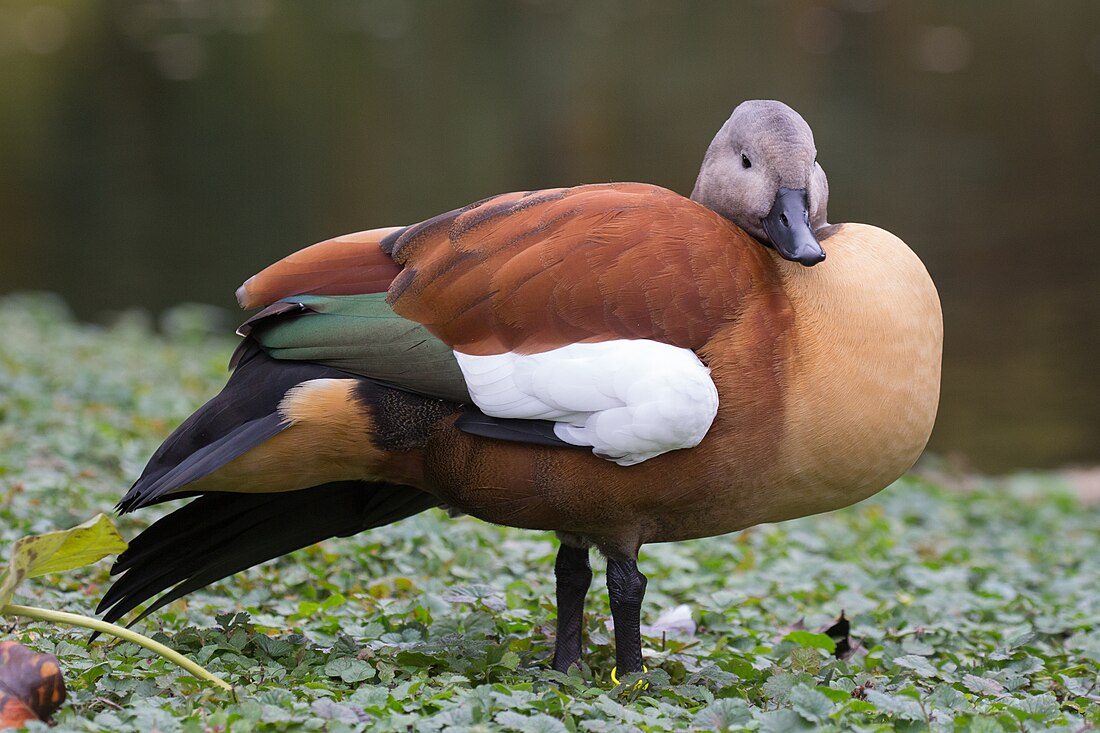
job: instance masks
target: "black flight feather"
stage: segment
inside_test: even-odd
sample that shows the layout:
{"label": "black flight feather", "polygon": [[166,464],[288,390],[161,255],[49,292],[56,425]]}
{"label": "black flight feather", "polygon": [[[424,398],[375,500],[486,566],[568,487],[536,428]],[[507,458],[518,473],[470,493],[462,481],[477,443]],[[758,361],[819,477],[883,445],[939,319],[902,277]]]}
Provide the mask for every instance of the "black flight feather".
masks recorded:
{"label": "black flight feather", "polygon": [[350,378],[345,372],[313,363],[277,361],[265,353],[255,341],[245,338],[234,357],[236,366],[223,390],[182,423],[155,452],[139,478],[118,504],[120,511],[128,512],[156,502],[162,497],[209,474],[287,427],[278,414],[278,406],[288,390],[305,381],[321,378]]}
{"label": "black flight feather", "polygon": [[454,424],[457,428],[469,434],[502,440],[546,446],[575,448],[579,447],[558,438],[554,431],[555,422],[547,420],[537,420],[491,417],[473,408],[467,408]]}
{"label": "black flight feather", "polygon": [[111,570],[112,575],[123,573],[102,599],[97,609],[111,623],[162,591],[172,588],[144,610],[131,624],[190,592],[245,569],[331,537],[347,536],[397,521],[439,505],[439,499],[412,487],[379,482],[341,481],[293,492],[269,493],[214,493],[203,495],[154,523],[136,537]]}
{"label": "black flight feather", "polygon": [[161,474],[153,481],[140,481],[123,497],[118,506],[120,512],[125,513],[150,504],[172,491],[207,476],[239,456],[281,432],[289,425],[277,412],[237,427],[221,438],[196,450],[176,465]]}

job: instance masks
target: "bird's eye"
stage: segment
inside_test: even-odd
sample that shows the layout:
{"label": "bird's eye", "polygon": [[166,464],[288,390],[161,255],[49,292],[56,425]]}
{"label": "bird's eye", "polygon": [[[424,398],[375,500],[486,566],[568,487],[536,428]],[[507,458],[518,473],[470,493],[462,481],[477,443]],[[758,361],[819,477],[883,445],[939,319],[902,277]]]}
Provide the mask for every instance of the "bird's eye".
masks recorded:
{"label": "bird's eye", "polygon": [[742,153],[741,158],[742,166],[746,169],[751,168],[752,164],[746,154]]}

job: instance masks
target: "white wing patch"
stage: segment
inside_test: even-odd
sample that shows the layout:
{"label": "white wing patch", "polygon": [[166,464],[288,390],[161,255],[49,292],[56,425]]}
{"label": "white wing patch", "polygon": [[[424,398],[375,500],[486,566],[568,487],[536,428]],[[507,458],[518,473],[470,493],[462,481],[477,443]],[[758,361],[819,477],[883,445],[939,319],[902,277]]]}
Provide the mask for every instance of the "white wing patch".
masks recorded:
{"label": "white wing patch", "polygon": [[537,354],[526,355],[511,353],[477,356],[454,352],[474,402],[486,415],[505,418],[540,419],[555,421],[556,437],[573,445],[591,446],[595,454],[627,467],[669,451],[696,446],[704,437],[718,411],[718,394],[707,369],[691,350],[647,340],[614,340],[596,343],[580,343]]}

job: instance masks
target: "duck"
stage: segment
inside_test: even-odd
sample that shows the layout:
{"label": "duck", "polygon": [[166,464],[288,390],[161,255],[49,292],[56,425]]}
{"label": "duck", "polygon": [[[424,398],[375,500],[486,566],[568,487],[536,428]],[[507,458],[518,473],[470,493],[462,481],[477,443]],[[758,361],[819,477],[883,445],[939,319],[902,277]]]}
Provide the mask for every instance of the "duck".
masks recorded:
{"label": "duck", "polygon": [[291,254],[248,279],[236,293],[241,307],[258,311],[244,322],[226,386],[168,436],[118,506],[122,513],[181,498],[193,499],[145,528],[118,559],[98,611],[113,622],[153,598],[133,623],[198,588],[270,559],[332,537],[351,536],[438,507],[508,527],[555,532],[560,542],[554,566],[558,626],[550,668],[564,672],[581,660],[584,603],[591,584],[591,548],[606,556],[606,582],[614,630],[616,672],[621,675],[643,670],[640,621],[647,579],[637,566],[642,545],[719,535],[845,507],[873,495],[899,478],[923,452],[938,411],[943,319],[936,289],[920,259],[899,237],[869,224],[827,222],[828,185],[808,123],[782,101],[752,100],[738,105],[708,146],[690,198],[648,183],[608,183],[500,194],[410,225],[369,230],[324,241]]}

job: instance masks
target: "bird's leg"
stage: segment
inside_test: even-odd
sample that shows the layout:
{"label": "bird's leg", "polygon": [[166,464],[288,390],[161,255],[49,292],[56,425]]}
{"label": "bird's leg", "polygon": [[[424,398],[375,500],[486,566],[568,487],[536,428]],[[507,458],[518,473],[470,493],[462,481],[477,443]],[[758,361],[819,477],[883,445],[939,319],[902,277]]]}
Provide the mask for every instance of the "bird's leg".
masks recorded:
{"label": "bird's leg", "polygon": [[640,610],[647,582],[646,577],[638,570],[636,559],[620,560],[609,558],[607,566],[607,583],[613,620],[616,645],[616,668],[618,676],[643,671],[640,632]]}
{"label": "bird's leg", "polygon": [[557,671],[565,672],[580,660],[581,654],[584,600],[592,578],[588,549],[575,547],[562,543],[555,562],[557,612],[558,617],[555,650],[552,668]]}

